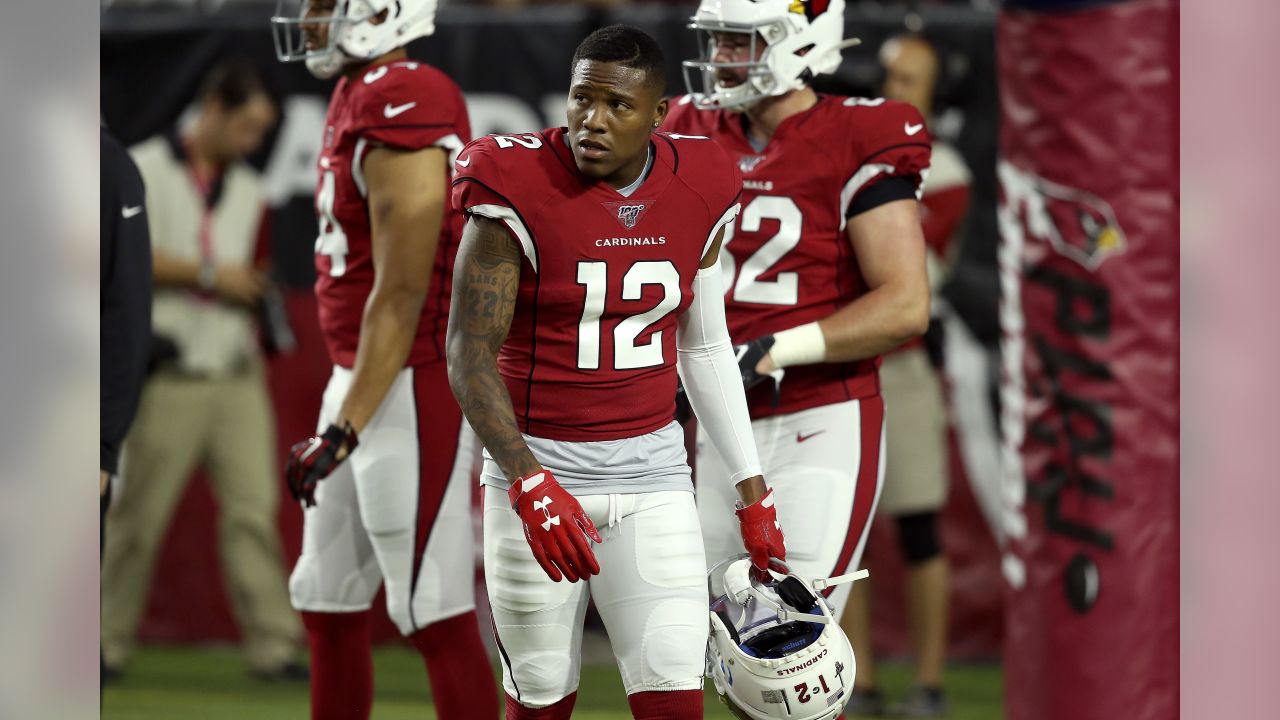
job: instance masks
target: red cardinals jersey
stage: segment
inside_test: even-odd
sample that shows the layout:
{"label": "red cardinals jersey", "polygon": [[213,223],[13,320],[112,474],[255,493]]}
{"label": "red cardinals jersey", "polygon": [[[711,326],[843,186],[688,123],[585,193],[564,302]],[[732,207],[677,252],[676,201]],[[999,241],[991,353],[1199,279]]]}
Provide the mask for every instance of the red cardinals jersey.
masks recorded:
{"label": "red cardinals jersey", "polygon": [[[315,251],[320,325],[333,363],[349,368],[354,366],[363,312],[374,281],[370,222],[362,164],[369,150],[381,146],[410,151],[438,145],[449,153],[448,169],[462,146],[470,140],[470,128],[461,91],[445,74],[427,65],[407,61],[381,65],[352,78],[342,78],[334,89],[328,111],[322,150],[318,160],[319,179],[315,198],[319,231]],[[464,219],[446,208],[432,278],[407,366],[443,358],[453,260]]]}
{"label": "red cardinals jersey", "polygon": [[563,128],[518,136],[493,136],[477,140],[461,152],[452,200],[457,209],[503,221],[523,248],[524,259],[515,315],[497,362],[510,394],[521,430],[529,435],[564,441],[598,441],[640,436],[670,424],[674,411],[677,318],[692,301],[691,285],[701,260],[719,228],[729,223],[736,212],[741,180],[732,160],[711,140],[654,135],[652,166],[644,182],[627,197],[578,171]]}
{"label": "red cardinals jersey", "polygon": [[[874,189],[889,178],[906,178],[917,193],[930,163],[930,137],[918,112],[909,105],[885,100],[820,95],[817,106],[783,120],[766,146],[758,153],[747,139],[741,115],[725,111],[698,111],[687,96],[675,100],[664,125],[664,131],[711,136],[737,161],[743,177],[742,212],[726,237],[721,256],[726,272],[726,310],[732,341],[740,343],[824,318],[867,291],[846,232],[846,218],[903,196]],[[878,357],[857,362],[817,364],[787,368],[776,405],[772,383],[763,383],[747,393],[752,417],[764,417],[878,394]]]}

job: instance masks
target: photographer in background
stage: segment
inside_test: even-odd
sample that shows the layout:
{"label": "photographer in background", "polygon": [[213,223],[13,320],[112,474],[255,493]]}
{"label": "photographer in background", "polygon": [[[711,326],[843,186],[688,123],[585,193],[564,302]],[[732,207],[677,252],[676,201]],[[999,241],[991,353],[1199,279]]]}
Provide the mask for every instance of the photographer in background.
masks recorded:
{"label": "photographer in background", "polygon": [[213,67],[202,84],[194,120],[169,133],[151,138],[130,150],[146,184],[146,213],[152,244],[155,289],[152,322],[158,345],[172,348],[152,369],[125,452],[118,493],[108,513],[103,574],[101,628],[106,680],[116,676],[129,656],[146,602],[156,555],[175,509],[197,465],[207,469],[219,507],[219,547],[229,597],[242,632],[246,664],[251,674],[267,679],[306,680],[307,670],[297,662],[302,627],[289,602],[276,523],[279,495],[273,414],[267,392],[255,314],[271,317],[263,308],[272,290],[264,270],[265,209],[260,176],[243,159],[255,151],[277,120],[277,107],[258,72],[248,63],[233,60]]}
{"label": "photographer in background", "polygon": [[[941,347],[939,314],[947,312],[944,304],[935,300],[930,334],[886,355],[880,370],[882,391],[892,411],[887,419],[885,480],[877,511],[880,518],[891,518],[897,527],[901,554],[907,566],[906,611],[915,653],[913,685],[903,700],[890,707],[878,686],[871,639],[870,590],[867,583],[856,583],[842,625],[852,640],[857,659],[855,687],[845,713],[852,717],[940,717],[947,711],[944,683],[950,569],[939,535],[939,517],[946,504],[949,489],[946,409],[940,373],[941,357],[931,357],[930,349]],[[930,174],[922,186],[921,215],[931,290],[936,292],[945,279],[958,246],[954,238],[968,209],[971,179],[969,170],[957,149],[934,136]],[[883,97],[914,105],[931,126],[941,66],[938,50],[921,35],[900,35],[887,40],[878,53],[884,72]]]}

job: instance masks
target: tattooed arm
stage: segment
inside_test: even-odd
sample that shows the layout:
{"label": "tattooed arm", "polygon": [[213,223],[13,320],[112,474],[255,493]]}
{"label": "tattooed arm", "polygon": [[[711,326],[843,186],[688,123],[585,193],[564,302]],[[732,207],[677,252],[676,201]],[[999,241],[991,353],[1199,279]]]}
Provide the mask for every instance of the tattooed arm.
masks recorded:
{"label": "tattooed arm", "polygon": [[501,223],[481,216],[471,216],[466,225],[455,263],[451,308],[447,334],[448,373],[452,389],[467,419],[495,461],[510,480],[538,472],[541,467],[528,448],[518,428],[510,396],[497,370],[497,355],[507,336],[514,311],[521,269],[520,248]]}

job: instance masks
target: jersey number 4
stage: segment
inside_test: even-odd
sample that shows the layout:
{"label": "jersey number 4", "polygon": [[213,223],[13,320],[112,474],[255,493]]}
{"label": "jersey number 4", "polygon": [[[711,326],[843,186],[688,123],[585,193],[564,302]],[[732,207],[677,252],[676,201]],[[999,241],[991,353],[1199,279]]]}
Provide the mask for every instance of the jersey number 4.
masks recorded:
{"label": "jersey number 4", "polygon": [[345,273],[348,244],[346,235],[334,214],[335,178],[333,171],[326,171],[322,176],[320,188],[316,198],[319,229],[314,253],[330,257],[330,276],[339,277]]}
{"label": "jersey number 4", "polygon": [[798,301],[798,272],[781,272],[772,280],[759,280],[765,273],[798,245],[801,237],[803,218],[801,210],[791,198],[779,196],[759,196],[746,206],[736,223],[740,231],[748,233],[759,232],[765,220],[776,220],[779,224],[777,232],[744,261],[735,282],[735,262],[733,254],[724,250],[733,237],[734,224],[727,225],[720,255],[725,280],[731,283],[732,297],[736,302],[776,305],[795,305]]}
{"label": "jersey number 4", "polygon": [[[645,285],[660,285],[664,296],[655,307],[636,315],[625,317],[613,328],[614,370],[628,370],[656,366],[664,364],[662,331],[656,331],[646,343],[637,344],[636,339],[648,328],[676,309],[681,301],[679,272],[670,261],[640,261],[632,265],[623,276],[621,300],[640,301]],[[577,365],[579,369],[600,370],[601,318],[605,313],[607,287],[607,263],[599,261],[580,261],[577,267],[577,284],[585,286],[584,308],[579,325]]]}

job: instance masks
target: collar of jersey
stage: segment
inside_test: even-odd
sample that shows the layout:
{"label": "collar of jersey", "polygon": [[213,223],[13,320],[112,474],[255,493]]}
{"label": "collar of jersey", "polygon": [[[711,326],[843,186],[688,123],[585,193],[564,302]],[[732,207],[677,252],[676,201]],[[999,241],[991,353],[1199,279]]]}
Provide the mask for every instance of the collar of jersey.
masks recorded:
{"label": "collar of jersey", "polygon": [[792,131],[792,128],[812,117],[832,96],[822,93],[818,93],[818,100],[813,106],[786,118],[780,123],[766,143],[758,151],[754,146],[748,133],[747,126],[747,119],[744,114],[731,112],[726,110],[720,110],[723,124],[735,138],[740,146],[740,151],[754,156],[767,154],[773,145],[783,136]]}

